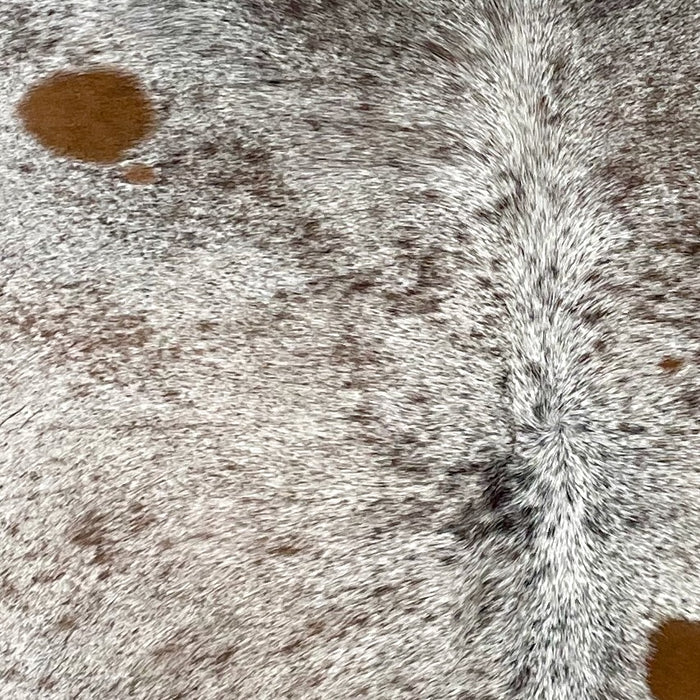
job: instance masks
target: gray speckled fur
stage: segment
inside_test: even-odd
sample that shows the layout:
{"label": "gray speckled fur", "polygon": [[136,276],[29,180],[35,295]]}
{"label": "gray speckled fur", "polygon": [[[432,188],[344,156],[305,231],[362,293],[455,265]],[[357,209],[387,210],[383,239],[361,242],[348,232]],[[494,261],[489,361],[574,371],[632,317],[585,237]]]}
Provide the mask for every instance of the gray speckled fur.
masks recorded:
{"label": "gray speckled fur", "polygon": [[[692,1],[438,0],[133,0],[59,2],[2,0],[0,34],[0,695],[7,700],[30,698],[409,698],[477,700],[639,700],[651,698],[644,679],[648,632],[664,617],[700,618],[700,519],[698,194],[699,132],[697,3]],[[56,69],[114,64],[139,74],[159,109],[160,127],[128,157],[160,168],[161,184],[138,188],[123,182],[117,170],[53,157],[22,131],[13,107],[30,84]],[[678,374],[663,373],[657,363],[667,353],[685,360]]]}

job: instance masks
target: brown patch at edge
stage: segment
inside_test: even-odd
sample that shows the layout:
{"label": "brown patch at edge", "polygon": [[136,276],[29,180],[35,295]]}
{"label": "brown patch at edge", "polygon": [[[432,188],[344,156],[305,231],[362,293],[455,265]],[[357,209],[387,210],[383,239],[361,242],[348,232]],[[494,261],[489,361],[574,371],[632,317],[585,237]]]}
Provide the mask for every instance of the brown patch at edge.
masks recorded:
{"label": "brown patch at edge", "polygon": [[123,174],[125,181],[131,184],[140,185],[148,185],[156,183],[158,180],[158,175],[153,167],[143,164],[133,164],[125,169]]}
{"label": "brown patch at edge", "polygon": [[155,113],[150,101],[134,75],[105,67],[80,72],[72,71],[59,72],[30,87],[19,103],[17,111],[25,127],[43,146],[56,154],[90,162],[107,163],[118,161],[125,152],[148,134],[155,124]]}
{"label": "brown patch at edge", "polygon": [[669,620],[660,626],[651,637],[652,649],[647,678],[650,690],[657,700],[689,700],[700,697],[700,622],[692,622],[681,620]]}

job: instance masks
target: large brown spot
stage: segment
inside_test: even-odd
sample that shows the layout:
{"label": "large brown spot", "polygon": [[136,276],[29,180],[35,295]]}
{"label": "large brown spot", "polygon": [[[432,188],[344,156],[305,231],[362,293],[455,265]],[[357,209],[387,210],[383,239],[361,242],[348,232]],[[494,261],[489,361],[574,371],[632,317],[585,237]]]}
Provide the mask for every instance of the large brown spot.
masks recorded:
{"label": "large brown spot", "polygon": [[666,621],[654,634],[651,639],[652,649],[652,657],[649,663],[648,683],[652,693],[659,700],[689,700],[700,698],[700,624],[680,620]]}
{"label": "large brown spot", "polygon": [[155,122],[155,112],[150,102],[135,76],[105,67],[84,72],[60,72],[31,87],[18,105],[18,113],[28,131],[45,147],[58,155],[99,163],[110,163],[119,160],[125,152],[148,134]]}

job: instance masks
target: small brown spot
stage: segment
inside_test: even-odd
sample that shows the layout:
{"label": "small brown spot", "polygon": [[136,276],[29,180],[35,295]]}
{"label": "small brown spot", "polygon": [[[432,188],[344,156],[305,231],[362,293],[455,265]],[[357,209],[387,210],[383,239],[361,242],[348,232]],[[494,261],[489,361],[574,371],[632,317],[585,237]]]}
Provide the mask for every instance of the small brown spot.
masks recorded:
{"label": "small brown spot", "polygon": [[69,631],[74,629],[77,625],[76,619],[70,615],[64,615],[56,623],[58,628],[63,631]]}
{"label": "small brown spot", "polygon": [[376,285],[376,281],[372,278],[364,278],[358,275],[350,285],[348,289],[349,292],[357,292],[362,293],[367,291],[371,289]]}
{"label": "small brown spot", "polygon": [[325,627],[325,623],[319,620],[308,623],[307,628],[309,635],[312,636],[317,635],[324,631]]}
{"label": "small brown spot", "polygon": [[92,509],[79,520],[72,534],[71,541],[75,544],[81,547],[98,547],[106,541],[104,530],[105,516]]}
{"label": "small brown spot", "polygon": [[280,648],[279,652],[283,654],[290,654],[301,647],[303,643],[302,640],[295,640]]}
{"label": "small brown spot", "polygon": [[648,683],[652,693],[659,700],[689,700],[693,698],[700,698],[700,623],[680,620],[672,620],[664,623],[651,637],[652,653],[648,670]]}
{"label": "small brown spot", "polygon": [[131,530],[133,534],[139,533],[144,531],[156,522],[156,518],[151,514],[142,514],[133,519],[131,523]]}
{"label": "small brown spot", "polygon": [[307,686],[313,688],[318,686],[322,683],[324,679],[321,674],[316,674],[311,676],[307,682]]}
{"label": "small brown spot", "polygon": [[134,164],[125,169],[124,174],[124,178],[128,183],[136,185],[148,185],[156,183],[159,180],[157,174],[154,168],[150,166],[142,164]]}
{"label": "small brown spot", "polygon": [[136,77],[122,71],[106,68],[98,68],[83,72],[63,71],[50,76],[42,82],[31,86],[18,105],[18,114],[27,130],[45,147],[56,154],[91,162],[109,163],[118,161],[124,153],[147,135],[154,125],[156,113]]}
{"label": "small brown spot", "polygon": [[45,571],[34,575],[31,580],[33,584],[51,584],[65,576],[65,572],[55,571]]}
{"label": "small brown spot", "polygon": [[0,583],[0,595],[10,598],[17,596],[18,590],[14,584],[5,577]]}
{"label": "small brown spot", "polygon": [[302,550],[296,546],[290,545],[282,545],[275,547],[268,550],[268,554],[269,553],[276,556],[293,556],[301,552]]}
{"label": "small brown spot", "polygon": [[41,678],[38,682],[38,687],[42,690],[51,690],[56,686],[56,682],[50,675],[46,675]]}
{"label": "small brown spot", "polygon": [[372,595],[379,597],[395,591],[397,590],[397,586],[393,585],[384,584],[377,587],[373,590]]}
{"label": "small brown spot", "polygon": [[682,367],[683,363],[683,359],[667,356],[660,361],[658,366],[664,371],[668,373],[672,374],[676,372]]}
{"label": "small brown spot", "polygon": [[162,646],[157,648],[153,650],[152,655],[157,658],[167,657],[175,655],[181,652],[182,648],[182,645],[175,642],[168,642]]}
{"label": "small brown spot", "polygon": [[235,647],[231,647],[222,652],[215,657],[214,662],[215,665],[221,665],[227,662],[233,657],[237,650]]}
{"label": "small brown spot", "polygon": [[94,565],[100,565],[102,566],[107,565],[112,562],[113,558],[112,555],[107,552],[100,546],[98,546],[95,552],[95,554],[91,563]]}
{"label": "small brown spot", "polygon": [[204,332],[210,332],[216,330],[216,323],[212,321],[208,320],[200,320],[197,324],[197,330]]}

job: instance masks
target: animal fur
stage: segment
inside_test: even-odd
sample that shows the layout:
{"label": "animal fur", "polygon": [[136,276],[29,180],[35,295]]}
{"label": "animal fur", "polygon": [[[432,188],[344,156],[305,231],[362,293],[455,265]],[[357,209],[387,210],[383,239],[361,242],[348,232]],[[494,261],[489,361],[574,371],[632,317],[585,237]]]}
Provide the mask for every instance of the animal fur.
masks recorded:
{"label": "animal fur", "polygon": [[[664,618],[700,619],[699,238],[698,4],[682,0],[79,0],[3,0],[0,6],[0,529],[0,696],[6,700],[76,698],[221,699],[650,700],[645,677],[649,634]],[[124,161],[153,165],[160,182],[136,187],[117,168],[56,157],[23,129],[15,108],[30,86],[55,71],[115,65],[138,76],[158,110],[158,126]]]}

